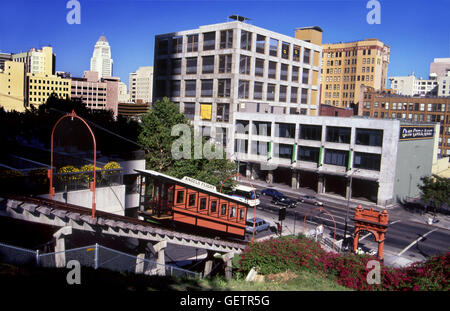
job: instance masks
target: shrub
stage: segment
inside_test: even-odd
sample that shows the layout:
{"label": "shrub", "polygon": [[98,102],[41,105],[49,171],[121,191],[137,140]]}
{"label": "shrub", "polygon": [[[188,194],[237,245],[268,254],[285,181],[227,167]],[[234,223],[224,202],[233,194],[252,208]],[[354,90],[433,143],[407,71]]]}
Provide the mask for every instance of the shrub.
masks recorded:
{"label": "shrub", "polygon": [[254,243],[242,252],[239,262],[241,274],[247,272],[254,266],[259,273],[266,274],[283,272],[287,270],[299,270],[304,269],[321,274],[335,280],[339,284],[357,290],[442,290],[449,291],[450,287],[448,281],[450,273],[450,251],[444,255],[432,257],[425,262],[415,263],[408,267],[400,268],[394,268],[380,265],[380,284],[367,284],[367,277],[368,271],[367,266],[368,261],[376,258],[371,256],[351,254],[341,255],[323,250],[318,243],[303,237],[296,238],[282,237],[282,238],[269,240],[259,243]]}

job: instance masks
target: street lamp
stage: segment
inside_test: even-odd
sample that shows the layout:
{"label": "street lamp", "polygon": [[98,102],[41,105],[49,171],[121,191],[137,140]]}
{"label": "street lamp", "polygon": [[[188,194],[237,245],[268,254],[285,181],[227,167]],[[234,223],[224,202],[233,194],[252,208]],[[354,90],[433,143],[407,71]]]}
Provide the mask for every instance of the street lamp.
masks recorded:
{"label": "street lamp", "polygon": [[341,244],[341,248],[342,250],[342,245],[346,240],[346,238],[348,223],[349,205],[350,199],[352,195],[352,178],[354,173],[360,170],[358,169],[357,169],[353,171],[347,176],[350,178],[349,193],[347,200],[347,208],[345,222],[345,227],[344,232],[343,243]]}

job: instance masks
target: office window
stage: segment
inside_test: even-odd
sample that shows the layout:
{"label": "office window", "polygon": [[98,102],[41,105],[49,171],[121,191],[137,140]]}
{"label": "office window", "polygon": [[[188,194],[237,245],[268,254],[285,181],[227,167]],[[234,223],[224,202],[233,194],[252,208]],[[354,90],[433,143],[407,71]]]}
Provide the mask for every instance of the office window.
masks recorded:
{"label": "office window", "polygon": [[239,98],[247,99],[249,96],[249,81],[241,80],[239,80],[238,97]]}
{"label": "office window", "polygon": [[202,72],[203,74],[210,73],[214,73],[214,56],[203,56],[202,59]]}
{"label": "office window", "polygon": [[216,33],[214,32],[203,33],[203,41],[204,39],[203,45],[203,49],[204,51],[209,50],[214,50],[215,48],[215,37]]}
{"label": "office window", "polygon": [[264,54],[265,52],[265,39],[266,37],[261,35],[257,35],[256,44],[256,52]]}
{"label": "office window", "polygon": [[171,74],[174,75],[180,75],[181,73],[181,59],[171,59]]}
{"label": "office window", "polygon": [[275,84],[267,84],[267,91],[266,100],[270,101],[274,101],[275,97]]}
{"label": "office window", "polygon": [[325,153],[324,162],[326,164],[341,166],[342,166],[346,167],[348,163],[348,151],[340,150],[329,149],[325,149]]}
{"label": "office window", "polygon": [[244,55],[240,55],[240,60],[239,73],[244,74],[250,74],[250,63],[251,57],[249,56]]}
{"label": "office window", "polygon": [[280,79],[281,80],[287,81],[288,77],[288,65],[286,64],[281,64]]}
{"label": "office window", "polygon": [[251,51],[251,45],[252,37],[252,33],[244,30],[241,30],[241,49]]}
{"label": "office window", "polygon": [[280,85],[279,97],[279,101],[282,102],[286,102],[286,96],[287,90],[287,86]]}
{"label": "office window", "polygon": [[261,82],[256,82],[255,80],[254,85],[254,99],[262,99],[263,85],[263,83]]}
{"label": "office window", "polygon": [[216,117],[216,121],[221,122],[228,122],[229,120],[229,106],[231,106],[227,103],[217,103],[217,110]]}
{"label": "office window", "polygon": [[311,50],[306,48],[304,49],[303,62],[303,63],[310,64],[310,56]]}
{"label": "office window", "polygon": [[235,147],[234,151],[240,153],[248,153],[248,140],[244,139],[235,139]]}
{"label": "office window", "polygon": [[301,124],[300,126],[300,130],[299,137],[300,139],[320,141],[322,136],[322,126],[316,125],[305,125]]}
{"label": "office window", "polygon": [[269,55],[277,57],[278,44],[278,40],[271,38],[270,37],[269,54]]}
{"label": "office window", "polygon": [[218,97],[225,98],[226,98],[230,97],[231,79],[219,79],[218,82]]}
{"label": "office window", "polygon": [[355,143],[359,145],[378,146],[382,146],[383,134],[383,130],[363,129],[357,128],[356,131],[356,139]]}
{"label": "office window", "polygon": [[290,101],[292,103],[298,103],[298,87],[291,87],[291,92],[290,96],[291,94]]}
{"label": "office window", "polygon": [[196,80],[185,80],[185,97],[195,97],[196,95]]}
{"label": "office window", "polygon": [[300,59],[300,53],[301,47],[296,45],[294,45],[293,52],[293,60],[295,61],[299,61]]}
{"label": "office window", "polygon": [[157,60],[156,65],[156,70],[155,70],[157,75],[166,75],[167,73],[167,60],[163,59],[164,60]]}
{"label": "office window", "polygon": [[236,120],[235,131],[237,133],[244,134],[248,134],[249,132],[249,121],[243,120]]}
{"label": "office window", "polygon": [[277,67],[277,63],[272,61],[269,61],[268,77],[272,79],[276,79],[276,73]]}
{"label": "office window", "polygon": [[283,144],[274,144],[274,154],[279,156],[277,158],[292,159],[293,149],[293,145]]}
{"label": "office window", "polygon": [[252,134],[262,136],[271,136],[271,123],[269,122],[265,122],[253,121],[252,124]]}
{"label": "office window", "polygon": [[[168,39],[162,39],[158,41],[158,55],[167,55],[168,53]],[[38,82],[41,83],[41,81]]]}
{"label": "office window", "polygon": [[285,59],[289,59],[290,48],[290,44],[286,42],[282,42],[282,58]]}
{"label": "office window", "polygon": [[275,135],[276,137],[289,138],[295,138],[295,124],[285,123],[276,123],[275,126]]}
{"label": "office window", "polygon": [[372,154],[359,152],[355,152],[354,156],[354,160],[353,167],[358,168],[370,170],[380,171],[381,155],[379,154]]}
{"label": "office window", "polygon": [[195,115],[195,103],[184,103],[184,113],[187,119],[193,120]]}
{"label": "office window", "polygon": [[267,156],[268,151],[269,147],[269,142],[253,141],[252,141],[250,154]]}
{"label": "office window", "polygon": [[331,142],[342,143],[349,144],[350,142],[351,128],[343,127],[337,127],[327,126],[326,135],[326,141]]}
{"label": "office window", "polygon": [[226,55],[220,55],[219,58],[219,73],[231,73],[232,57],[231,53]]}
{"label": "office window", "polygon": [[301,95],[301,104],[307,104],[308,102],[308,89],[302,88]]}
{"label": "office window", "polygon": [[171,97],[179,97],[180,95],[180,89],[181,81],[179,80],[172,80],[170,84],[170,93]]}
{"label": "office window", "polygon": [[299,80],[299,67],[295,66],[292,66],[292,71],[291,78],[292,82],[298,82]]}
{"label": "office window", "polygon": [[308,84],[309,82],[309,71],[311,70],[304,68],[303,67],[302,79],[302,83],[304,84]]}
{"label": "office window", "polygon": [[256,58],[255,61],[255,76],[263,77],[264,75],[264,59]]}
{"label": "office window", "polygon": [[196,74],[197,72],[197,57],[194,57],[190,58],[186,58],[186,74]]}
{"label": "office window", "polygon": [[182,53],[183,42],[183,38],[182,36],[172,37],[172,53]]}
{"label": "office window", "polygon": [[233,40],[233,30],[231,29],[229,30],[224,30],[220,32],[220,48],[223,49],[228,48],[232,48]]}
{"label": "office window", "polygon": [[315,147],[299,146],[298,147],[298,154],[297,159],[301,161],[304,161],[317,163],[319,162],[319,158],[320,148]]}
{"label": "office window", "polygon": [[[201,103],[200,106],[200,116],[202,120],[211,120],[212,112],[212,104],[208,103]],[[206,136],[210,137],[211,129],[210,127],[202,126],[201,129],[202,136]]]}
{"label": "office window", "polygon": [[198,34],[194,34],[196,35],[188,35],[187,38],[188,43],[187,44],[187,52],[197,52],[198,50]]}
{"label": "office window", "polygon": [[212,97],[213,93],[213,81],[212,79],[209,79],[205,80],[201,80],[201,96],[204,97]]}

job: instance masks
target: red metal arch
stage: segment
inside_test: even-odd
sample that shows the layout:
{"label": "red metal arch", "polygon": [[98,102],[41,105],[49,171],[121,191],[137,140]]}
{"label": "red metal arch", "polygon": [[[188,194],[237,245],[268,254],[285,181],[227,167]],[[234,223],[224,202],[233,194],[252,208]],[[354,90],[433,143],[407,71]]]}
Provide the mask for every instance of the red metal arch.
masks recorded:
{"label": "red metal arch", "polygon": [[48,175],[50,183],[49,195],[49,199],[52,199],[55,193],[53,186],[53,151],[54,133],[57,126],[63,119],[68,117],[72,118],[76,118],[82,121],[86,126],[90,132],[93,140],[94,152],[94,159],[93,180],[90,184],[90,188],[92,192],[92,212],[91,217],[94,218],[96,209],[95,196],[95,192],[96,170],[96,140],[94,134],[92,130],[85,120],[77,115],[73,109],[72,112],[65,115],[58,119],[54,126],[52,130],[51,137],[51,157],[50,168],[48,172]]}
{"label": "red metal arch", "polygon": [[[222,193],[222,188],[225,182],[229,179],[233,177],[239,177],[237,176],[244,178],[250,184],[252,188],[255,189],[255,188],[247,177],[243,176],[241,173],[237,172],[237,173],[231,175],[226,178],[222,183],[219,192]],[[251,241],[253,243],[255,235],[255,227],[256,209],[256,192],[257,191],[253,190],[254,194],[255,202],[254,208],[253,227],[253,231]]]}
{"label": "red metal arch", "polygon": [[310,210],[308,212],[305,216],[304,219],[304,234],[306,231],[306,219],[309,214],[313,211],[317,210],[325,212],[328,215],[332,218],[334,225],[333,245],[333,250],[334,248],[335,243],[336,229],[336,223],[334,218],[332,214],[327,211],[327,210],[322,207],[318,207]]}

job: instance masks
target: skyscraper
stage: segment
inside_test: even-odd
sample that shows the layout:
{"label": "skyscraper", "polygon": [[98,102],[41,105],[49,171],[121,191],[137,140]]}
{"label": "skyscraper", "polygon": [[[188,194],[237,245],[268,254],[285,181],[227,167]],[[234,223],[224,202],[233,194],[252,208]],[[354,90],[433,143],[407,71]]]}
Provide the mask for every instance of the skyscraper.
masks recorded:
{"label": "skyscraper", "polygon": [[91,59],[90,67],[90,71],[95,71],[99,73],[99,78],[107,77],[111,77],[113,73],[113,61],[111,57],[111,50],[108,42],[103,34],[96,43],[94,49],[93,55]]}
{"label": "skyscraper", "polygon": [[152,103],[153,81],[153,67],[151,66],[138,67],[140,68],[136,72],[130,73],[129,84],[130,97],[132,101],[136,103],[139,99],[144,103]]}

